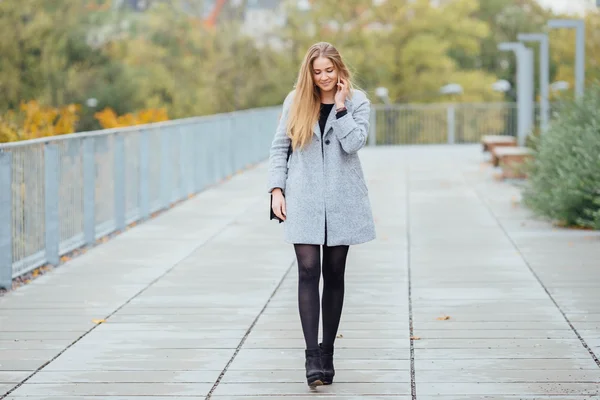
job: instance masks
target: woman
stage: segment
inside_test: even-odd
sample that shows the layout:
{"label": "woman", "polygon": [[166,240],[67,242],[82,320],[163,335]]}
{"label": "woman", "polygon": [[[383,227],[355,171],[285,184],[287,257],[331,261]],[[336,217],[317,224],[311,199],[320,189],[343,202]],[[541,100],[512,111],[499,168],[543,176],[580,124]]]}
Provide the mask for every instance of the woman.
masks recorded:
{"label": "woman", "polygon": [[[298,301],[300,318],[306,345],[305,356],[306,377],[309,386],[331,384],[335,373],[333,362],[334,344],[341,316],[344,296],[344,273],[349,246],[375,239],[375,231],[369,199],[361,165],[357,152],[366,144],[369,130],[370,103],[365,94],[353,88],[350,74],[338,51],[330,43],[317,43],[309,49],[300,67],[296,87],[285,99],[282,114],[270,150],[268,191],[272,193],[272,210],[284,223],[285,241],[294,245],[299,274]],[[318,334],[320,311],[319,284],[321,273],[320,246],[323,246],[323,342],[318,344]],[[288,151],[291,146],[292,151],[288,162]]]}

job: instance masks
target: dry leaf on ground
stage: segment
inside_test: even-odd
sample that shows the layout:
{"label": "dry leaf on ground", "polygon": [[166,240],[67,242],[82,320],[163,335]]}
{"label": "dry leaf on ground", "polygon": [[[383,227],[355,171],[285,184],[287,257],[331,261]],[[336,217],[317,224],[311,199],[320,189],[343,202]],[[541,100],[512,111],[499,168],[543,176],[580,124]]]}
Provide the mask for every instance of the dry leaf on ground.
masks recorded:
{"label": "dry leaf on ground", "polygon": [[438,317],[437,320],[449,320],[450,318],[450,316],[441,316],[443,317]]}

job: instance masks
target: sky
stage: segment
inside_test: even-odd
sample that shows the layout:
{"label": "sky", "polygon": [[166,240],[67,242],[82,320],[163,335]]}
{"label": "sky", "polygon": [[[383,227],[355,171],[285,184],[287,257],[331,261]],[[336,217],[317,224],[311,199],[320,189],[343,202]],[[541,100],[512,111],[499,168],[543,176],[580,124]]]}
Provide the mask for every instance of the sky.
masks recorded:
{"label": "sky", "polygon": [[550,8],[557,12],[573,14],[581,13],[587,6],[587,8],[596,6],[596,0],[537,0],[543,7]]}

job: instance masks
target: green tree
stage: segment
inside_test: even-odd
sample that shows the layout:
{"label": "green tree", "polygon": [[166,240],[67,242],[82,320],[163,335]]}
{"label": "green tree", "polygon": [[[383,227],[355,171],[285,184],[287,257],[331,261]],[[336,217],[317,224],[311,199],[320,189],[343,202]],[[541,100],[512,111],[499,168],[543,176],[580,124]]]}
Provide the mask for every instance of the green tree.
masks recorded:
{"label": "green tree", "polygon": [[454,48],[460,48],[466,55],[475,56],[480,52],[479,44],[489,31],[486,23],[475,17],[478,7],[476,0],[455,0],[441,1],[436,7],[427,0],[414,0],[387,1],[374,6],[371,0],[354,0],[341,3],[315,2],[310,11],[290,13],[290,20],[282,35],[291,52],[291,59],[298,65],[307,47],[316,41],[325,40],[336,45],[358,74],[360,87],[371,92],[378,86],[388,87],[391,100],[395,102],[421,102],[446,101],[439,93],[440,87],[449,82],[461,83],[465,89],[464,95],[457,97],[457,101],[495,100],[499,96],[488,88],[497,77],[481,71],[462,69],[449,52]]}
{"label": "green tree", "polygon": [[[575,63],[575,32],[571,29],[558,29],[550,31],[550,52],[552,63],[556,67],[556,72],[553,78],[557,81],[566,81],[570,83],[569,95],[573,96],[575,85],[574,69]],[[584,16],[585,26],[585,80],[586,87],[590,87],[595,82],[600,81],[600,10],[588,10]],[[566,16],[557,16],[557,18],[573,18]]]}

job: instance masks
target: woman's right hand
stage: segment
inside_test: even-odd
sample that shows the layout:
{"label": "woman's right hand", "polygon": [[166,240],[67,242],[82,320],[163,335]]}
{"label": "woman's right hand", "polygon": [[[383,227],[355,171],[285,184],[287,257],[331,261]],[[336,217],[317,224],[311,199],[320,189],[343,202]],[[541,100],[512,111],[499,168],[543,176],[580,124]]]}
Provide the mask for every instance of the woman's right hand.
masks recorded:
{"label": "woman's right hand", "polygon": [[285,221],[286,217],[286,209],[285,198],[280,188],[277,188],[272,191],[273,200],[272,203],[272,209],[275,215],[281,219]]}

